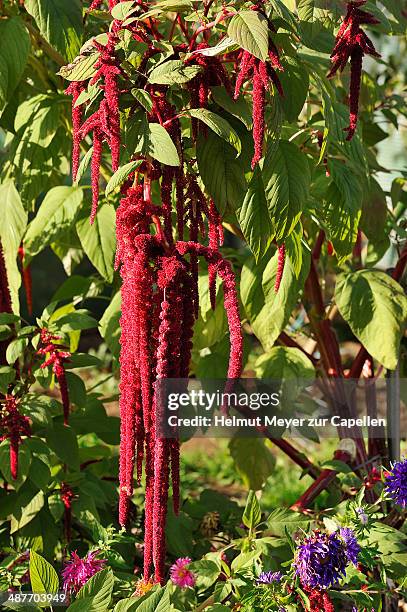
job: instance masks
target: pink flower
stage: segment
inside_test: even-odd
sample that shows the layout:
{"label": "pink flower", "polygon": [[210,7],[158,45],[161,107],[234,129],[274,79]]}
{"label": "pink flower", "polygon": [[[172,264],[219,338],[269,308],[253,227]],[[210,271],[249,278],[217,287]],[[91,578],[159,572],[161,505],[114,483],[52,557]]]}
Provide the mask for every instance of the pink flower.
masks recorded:
{"label": "pink flower", "polygon": [[105,567],[106,561],[105,559],[97,559],[96,556],[100,551],[95,551],[88,553],[82,560],[74,550],[71,556],[71,561],[68,562],[62,572],[63,581],[63,587],[64,591],[72,591],[77,593],[84,584],[95,574]]}
{"label": "pink flower", "polygon": [[191,559],[188,557],[184,558],[180,558],[171,566],[170,571],[170,577],[172,582],[176,585],[181,588],[194,587],[196,580],[195,575],[188,569],[188,565],[191,563]]}

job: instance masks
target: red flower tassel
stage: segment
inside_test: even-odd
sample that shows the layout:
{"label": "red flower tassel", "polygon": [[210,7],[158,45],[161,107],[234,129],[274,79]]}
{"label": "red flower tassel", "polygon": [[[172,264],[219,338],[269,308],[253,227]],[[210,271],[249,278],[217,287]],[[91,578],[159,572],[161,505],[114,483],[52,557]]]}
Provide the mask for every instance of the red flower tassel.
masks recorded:
{"label": "red flower tassel", "polygon": [[19,459],[18,455],[19,451],[19,447],[22,441],[22,436],[31,437],[31,432],[29,419],[21,414],[18,409],[17,399],[13,396],[6,396],[5,404],[0,417],[0,442],[9,438],[10,446],[10,470],[13,481],[18,478]]}
{"label": "red flower tassel", "polygon": [[280,286],[284,270],[285,265],[286,253],[285,245],[283,244],[278,247],[278,254],[277,271],[274,288],[275,292],[278,293]]}
{"label": "red flower tassel", "polygon": [[351,74],[349,100],[350,120],[350,125],[346,129],[348,132],[347,141],[351,140],[355,133],[358,121],[359,109],[359,101],[363,59],[364,54],[381,57],[376,51],[372,42],[361,28],[360,25],[376,25],[380,23],[373,15],[359,8],[366,3],[366,0],[356,0],[347,4],[347,13],[336,37],[336,44],[331,55],[332,67],[327,78],[331,78],[338,70],[343,71],[349,58],[351,63]]}
{"label": "red flower tassel", "polygon": [[27,308],[29,315],[33,314],[32,313],[32,284],[31,271],[30,266],[24,267],[24,249],[22,245],[18,248],[18,253],[21,265],[21,271],[24,289],[25,289]]}

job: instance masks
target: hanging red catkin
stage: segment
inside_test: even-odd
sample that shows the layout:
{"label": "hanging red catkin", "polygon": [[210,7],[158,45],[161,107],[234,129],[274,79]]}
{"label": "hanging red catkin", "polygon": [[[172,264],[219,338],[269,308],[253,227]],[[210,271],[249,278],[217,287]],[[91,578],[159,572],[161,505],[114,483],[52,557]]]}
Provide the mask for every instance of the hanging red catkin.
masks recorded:
{"label": "hanging red catkin", "polygon": [[30,420],[19,412],[17,400],[14,396],[6,395],[5,405],[1,412],[0,419],[0,441],[8,439],[10,443],[10,470],[13,481],[18,478],[18,455],[19,447],[22,441],[22,436],[31,437]]}
{"label": "hanging red catkin", "polygon": [[285,265],[286,253],[285,245],[283,244],[278,247],[278,253],[277,270],[274,288],[274,292],[278,293],[280,287],[283,274]]}
{"label": "hanging red catkin", "polygon": [[72,508],[72,501],[74,497],[74,494],[70,486],[67,483],[63,482],[61,484],[61,499],[64,505],[64,525],[65,537],[68,543],[70,542],[71,538],[71,530]]}
{"label": "hanging red catkin", "polygon": [[[217,251],[224,241],[223,229],[220,216],[212,199],[209,208],[208,225],[209,223],[209,248]],[[216,287],[217,269],[215,264],[210,263],[208,266],[208,279],[210,300],[212,309],[215,310],[216,306]]]}
{"label": "hanging red catkin", "polygon": [[234,96],[236,100],[246,79],[251,77],[253,86],[252,94],[253,104],[252,119],[253,117],[253,138],[255,151],[252,161],[252,169],[259,161],[263,155],[263,145],[265,130],[265,97],[270,81],[274,84],[280,96],[283,96],[282,86],[277,74],[276,70],[283,70],[279,57],[278,50],[269,36],[269,51],[268,49],[269,62],[263,62],[252,55],[247,51],[241,51],[241,61],[235,87]]}
{"label": "hanging red catkin", "polygon": [[24,267],[24,259],[25,255],[23,245],[21,245],[18,250],[18,255],[20,260],[21,266],[21,271],[24,289],[25,289],[27,308],[29,315],[33,314],[32,313],[32,284],[31,271],[30,266]]}
{"label": "hanging red catkin", "polygon": [[83,115],[83,110],[82,105],[75,106],[80,95],[85,88],[83,81],[73,81],[64,92],[68,95],[72,95],[72,116],[73,134],[72,138],[73,142],[72,151],[72,177],[73,181],[76,181],[80,157],[80,147],[81,139],[80,132]]}
{"label": "hanging red catkin", "polygon": [[355,133],[358,121],[359,109],[359,103],[363,58],[365,54],[380,57],[380,53],[377,53],[372,42],[361,28],[360,25],[376,25],[380,23],[378,19],[371,14],[359,8],[365,4],[367,0],[356,0],[347,4],[347,12],[336,38],[336,44],[331,55],[332,67],[328,75],[329,78],[333,77],[338,70],[343,71],[350,57],[351,73],[349,99],[350,123],[347,129],[348,133],[347,140],[351,140]]}
{"label": "hanging red catkin", "polygon": [[[5,313],[12,314],[12,307],[11,298],[8,281],[7,273],[3,251],[1,241],[0,242],[0,313]],[[0,365],[7,365],[6,353],[9,342],[8,340],[0,341]]]}
{"label": "hanging red catkin", "polygon": [[65,361],[71,357],[71,353],[67,351],[61,351],[59,345],[54,343],[61,338],[52,334],[46,329],[41,329],[40,340],[40,347],[37,351],[37,355],[49,355],[48,359],[40,365],[41,369],[51,366],[60,388],[62,402],[63,406],[64,424],[68,425],[69,420],[70,404],[68,387],[65,374],[65,369],[64,365]]}

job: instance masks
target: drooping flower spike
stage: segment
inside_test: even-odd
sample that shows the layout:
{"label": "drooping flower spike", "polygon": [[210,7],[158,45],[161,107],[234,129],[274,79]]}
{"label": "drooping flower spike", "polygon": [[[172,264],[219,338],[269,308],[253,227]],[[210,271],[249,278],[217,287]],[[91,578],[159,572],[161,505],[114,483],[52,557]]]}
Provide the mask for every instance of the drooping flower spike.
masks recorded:
{"label": "drooping flower spike", "polygon": [[6,396],[5,405],[0,411],[0,441],[8,439],[10,443],[10,470],[13,481],[18,478],[18,459],[19,447],[22,442],[22,436],[31,437],[31,432],[30,423],[28,418],[20,413],[18,409],[18,400],[12,395]]}
{"label": "drooping flower spike", "polygon": [[64,420],[64,424],[68,426],[70,409],[70,403],[68,386],[65,373],[65,362],[71,357],[71,353],[65,350],[61,350],[61,346],[55,343],[61,338],[52,334],[46,329],[41,329],[40,338],[40,345],[36,353],[41,356],[46,355],[49,357],[40,365],[41,369],[52,366],[52,370],[58,382],[60,389],[63,408]]}
{"label": "drooping flower spike", "polygon": [[328,76],[329,78],[333,77],[338,70],[343,71],[350,58],[351,69],[349,99],[350,123],[347,129],[348,133],[347,140],[351,140],[355,133],[358,121],[359,109],[359,103],[363,58],[365,54],[380,57],[380,55],[375,49],[373,44],[361,27],[363,25],[376,25],[380,23],[376,17],[360,8],[365,4],[367,0],[355,0],[347,3],[347,12],[336,38],[336,44],[331,54],[332,66]]}
{"label": "drooping flower spike", "polygon": [[[235,86],[234,96],[236,100],[244,83],[247,79],[251,78],[253,87],[252,91],[253,107],[252,113],[253,127],[254,155],[251,164],[253,169],[263,155],[263,145],[265,130],[265,103],[266,93],[270,85],[270,82],[274,84],[280,96],[284,96],[282,86],[277,74],[277,70],[283,71],[283,67],[281,64],[278,49],[269,35],[269,49],[268,51],[269,61],[264,62],[254,56],[245,50],[241,52],[239,71]],[[272,24],[269,22],[269,28],[272,29]]]}

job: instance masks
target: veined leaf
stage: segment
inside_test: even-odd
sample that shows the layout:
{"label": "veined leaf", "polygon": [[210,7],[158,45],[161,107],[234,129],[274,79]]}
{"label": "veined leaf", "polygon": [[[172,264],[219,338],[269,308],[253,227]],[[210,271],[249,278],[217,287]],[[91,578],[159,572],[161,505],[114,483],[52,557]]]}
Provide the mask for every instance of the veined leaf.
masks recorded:
{"label": "veined leaf", "polygon": [[208,126],[214,132],[235,148],[238,153],[240,153],[242,147],[240,139],[237,133],[230,125],[227,120],[213,112],[203,108],[198,109],[189,109],[188,113],[190,116],[200,120]]}
{"label": "veined leaf", "polygon": [[113,175],[106,186],[105,195],[107,197],[114,192],[125,182],[128,177],[135,169],[141,165],[142,160],[136,160],[128,163],[118,169]]}
{"label": "veined leaf", "polygon": [[142,151],[145,155],[149,155],[160,162],[170,166],[179,166],[180,162],[176,147],[169,134],[164,127],[157,123],[148,123],[147,121],[143,121],[141,137],[136,150],[137,152]]}
{"label": "veined leaf", "polygon": [[13,17],[12,19],[0,19],[0,116],[6,104],[10,99],[23,74],[27,61],[30,48],[30,38],[22,20],[18,17]]}
{"label": "veined leaf", "polygon": [[282,240],[292,232],[301,215],[303,207],[307,201],[311,179],[310,170],[306,156],[301,152],[295,144],[281,139],[277,147],[273,147],[271,151],[266,156],[263,167],[263,178],[270,216],[273,223],[273,227],[277,240]]}
{"label": "veined leaf", "polygon": [[48,561],[31,549],[30,554],[30,560],[29,565],[30,581],[33,592],[40,593],[57,593],[59,588],[59,580],[57,572]]}
{"label": "veined leaf", "polygon": [[269,34],[267,20],[260,12],[250,11],[241,11],[232,17],[227,30],[228,36],[242,48],[250,53],[262,61],[266,61],[268,54],[268,48],[269,44],[268,39]]}
{"label": "veined leaf", "polygon": [[69,228],[76,216],[83,199],[83,192],[81,188],[77,187],[60,186],[52,189],[47,193],[38,211],[36,216],[29,225],[24,243],[27,256],[31,258],[41,251],[52,242],[56,239],[58,235]]}
{"label": "veined leaf", "polygon": [[385,273],[377,270],[362,270],[352,273],[338,275],[335,292],[335,300],[341,314],[356,336],[371,355],[387,368],[392,370],[397,367],[401,339],[405,331],[407,319],[407,299],[401,286]]}
{"label": "veined leaf", "polygon": [[263,182],[260,170],[256,166],[242,205],[236,209],[236,214],[240,227],[249,247],[256,259],[267,250],[273,237],[273,228],[270,220]]}
{"label": "veined leaf", "polygon": [[81,45],[83,32],[82,9],[82,5],[80,0],[25,0],[24,6],[28,13],[34,18],[41,33],[50,45],[69,61],[73,60],[79,52]]}
{"label": "veined leaf", "polygon": [[90,224],[88,216],[79,220],[76,225],[76,229],[83,248],[86,254],[92,263],[104,279],[110,283],[113,281],[114,265],[114,257],[116,245],[115,230],[115,211],[112,205],[104,204],[99,207],[93,226]]}
{"label": "veined leaf", "polygon": [[179,60],[170,60],[161,64],[152,70],[148,79],[150,83],[155,84],[169,85],[186,83],[195,77],[202,69],[198,66],[186,66],[185,63]]}

